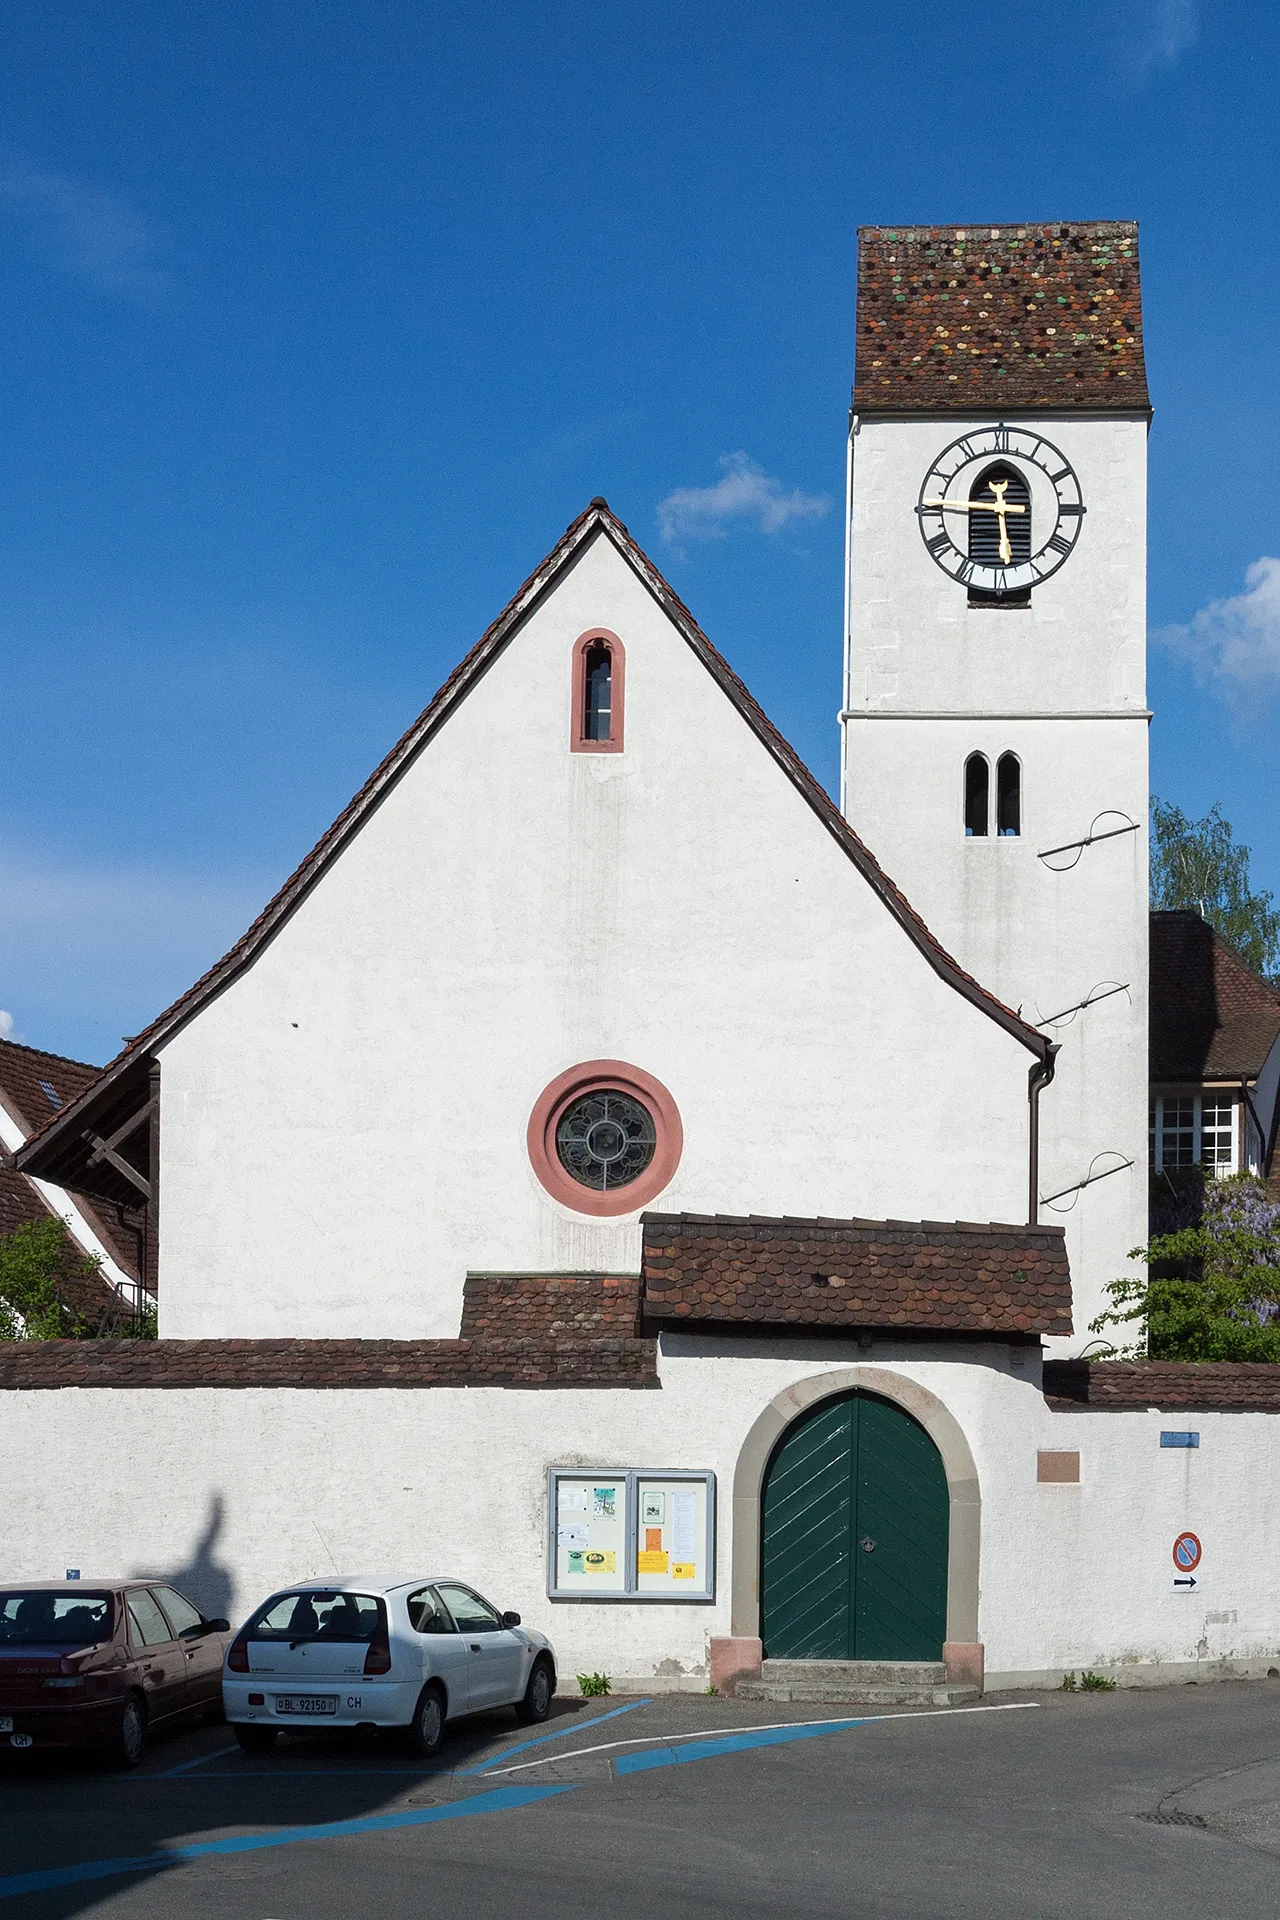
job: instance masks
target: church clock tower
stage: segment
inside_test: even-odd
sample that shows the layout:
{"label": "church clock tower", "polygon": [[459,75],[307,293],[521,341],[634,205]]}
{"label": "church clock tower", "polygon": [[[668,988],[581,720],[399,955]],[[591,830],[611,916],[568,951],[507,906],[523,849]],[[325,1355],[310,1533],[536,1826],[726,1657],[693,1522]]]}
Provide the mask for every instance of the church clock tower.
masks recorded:
{"label": "church clock tower", "polygon": [[[862,229],[859,240],[856,370],[850,433],[842,802],[846,815],[946,947],[979,980],[1059,1044],[1055,1082],[1041,1103],[1037,1208],[1042,1221],[1065,1225],[1075,1285],[1075,1339],[1060,1352],[1085,1347],[1107,1283],[1129,1271],[1128,1252],[1147,1237],[1147,713],[1145,687],[1145,475],[1149,406],[1143,355],[1136,223],[1092,222],[1033,226]],[[949,1143],[936,1138],[924,1150],[945,1156]]]}

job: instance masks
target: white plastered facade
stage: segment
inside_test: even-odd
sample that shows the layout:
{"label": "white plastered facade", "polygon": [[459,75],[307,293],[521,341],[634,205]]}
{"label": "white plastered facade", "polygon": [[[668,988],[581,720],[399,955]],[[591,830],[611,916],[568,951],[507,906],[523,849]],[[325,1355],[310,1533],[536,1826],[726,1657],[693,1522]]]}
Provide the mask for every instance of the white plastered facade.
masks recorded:
{"label": "white plastered facade", "polygon": [[[1026,1216],[1028,1048],[940,977],[765,748],[609,538],[598,536],[562,576],[245,973],[199,1011],[160,1051],[161,1335],[169,1337],[449,1337],[457,1334],[467,1271],[636,1272],[640,1213],[594,1220],[561,1204],[538,1183],[525,1144],[533,1104],[556,1075],[587,1060],[620,1059],[658,1078],[681,1110],[685,1147],[676,1175],[653,1204],[666,1211],[1021,1221]],[[617,754],[570,753],[571,657],[578,636],[603,626],[626,646],[625,750]]]}
{"label": "white plastered facade", "polygon": [[[1075,1336],[1051,1344],[1062,1354],[1084,1347],[1108,1283],[1132,1271],[1128,1256],[1146,1237],[1148,974],[1146,620],[1146,418],[1055,414],[1016,419],[1061,450],[1078,474],[1087,512],[1073,553],[1022,607],[977,606],[928,556],[915,511],[924,475],[946,445],[999,419],[865,416],[851,430],[843,799],[845,813],[950,952],[989,988],[1060,1044],[1054,1085],[1043,1101],[1040,1164],[1042,1219],[1066,1226],[1075,1304]],[[963,768],[972,752],[988,756],[993,808],[998,759],[1013,752],[1021,765],[1021,833],[1015,836],[965,837]],[[1043,482],[1030,467],[1033,511],[1044,512]],[[1091,845],[1041,858],[1055,848],[1110,833]],[[1124,990],[1070,1011],[1115,985]]]}
{"label": "white plastered facade", "polygon": [[[239,1619],[270,1590],[299,1577],[456,1572],[551,1636],[569,1689],[575,1672],[607,1671],[616,1686],[705,1688],[711,1637],[759,1630],[730,1596],[755,1580],[755,1563],[739,1567],[731,1507],[739,1460],[761,1412],[796,1388],[841,1390],[853,1376],[895,1398],[916,1383],[959,1422],[977,1470],[981,1544],[976,1614],[990,1685],[1055,1685],[1065,1671],[1103,1667],[1126,1684],[1264,1673],[1280,1661],[1280,1425],[1273,1414],[1199,1413],[1199,1450],[1161,1450],[1159,1413],[1051,1413],[1040,1390],[1039,1365],[997,1348],[880,1343],[870,1355],[852,1342],[707,1341],[680,1335],[663,1341],[660,1391],[67,1390],[3,1395],[0,1468],[7,1495],[4,1579],[156,1572],[178,1578],[206,1608]],[[716,1598],[711,1604],[556,1603],[545,1596],[547,1466],[711,1468],[720,1487]],[[1175,1592],[1169,1543],[1189,1526],[1205,1546],[1199,1591]],[[1079,1451],[1080,1484],[1037,1483],[1039,1449]],[[102,1473],[92,1502],[84,1499],[86,1461],[128,1463],[128,1472]]]}

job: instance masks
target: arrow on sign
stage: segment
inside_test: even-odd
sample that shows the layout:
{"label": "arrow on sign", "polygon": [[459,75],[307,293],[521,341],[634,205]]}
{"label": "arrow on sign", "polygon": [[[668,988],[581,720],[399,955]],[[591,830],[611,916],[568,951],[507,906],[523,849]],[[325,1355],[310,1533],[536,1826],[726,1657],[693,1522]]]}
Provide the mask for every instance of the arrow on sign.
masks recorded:
{"label": "arrow on sign", "polygon": [[1174,1588],[1195,1589],[1198,1583],[1196,1577],[1191,1575],[1183,1577],[1174,1576],[1173,1583]]}

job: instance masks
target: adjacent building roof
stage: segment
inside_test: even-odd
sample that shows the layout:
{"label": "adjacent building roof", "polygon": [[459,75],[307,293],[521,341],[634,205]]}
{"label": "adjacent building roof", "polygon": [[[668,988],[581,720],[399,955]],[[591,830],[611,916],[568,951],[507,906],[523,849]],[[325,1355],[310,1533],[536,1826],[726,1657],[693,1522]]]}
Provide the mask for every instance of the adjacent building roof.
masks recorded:
{"label": "adjacent building roof", "polygon": [[[103,1133],[147,1100],[147,1066],[156,1049],[247,968],[345,846],[515,636],[522,623],[593,540],[606,538],[638,577],[830,835],[937,974],[1043,1062],[1051,1055],[1048,1039],[979,984],[944,949],[841,814],[829,795],[770,721],[671,588],[602,499],[597,499],[578,517],[271,902],[234,947],[168,1009],[140,1033],[64,1113],[53,1117],[18,1156],[23,1168],[63,1182],[89,1177],[83,1131],[90,1117]],[[116,1198],[109,1170],[100,1168],[91,1176]],[[142,1154],[144,1135],[132,1139],[127,1152]]]}
{"label": "adjacent building roof", "polygon": [[31,1135],[76,1098],[100,1076],[101,1068],[7,1040],[0,1040],[0,1099],[27,1135]]}
{"label": "adjacent building roof", "polygon": [[991,1224],[644,1214],[643,1225],[643,1309],[646,1320],[673,1325],[711,1324],[849,1332],[865,1329],[1012,1335],[1071,1333],[1071,1282],[1062,1228]]}
{"label": "adjacent building roof", "polygon": [[1044,1361],[1043,1390],[1048,1407],[1055,1412],[1097,1411],[1208,1410],[1280,1412],[1280,1365],[1262,1362],[1204,1362],[1084,1360]]}
{"label": "adjacent building roof", "polygon": [[[28,1138],[77,1100],[99,1079],[101,1068],[7,1040],[0,1040],[0,1103],[21,1136]],[[14,1167],[0,1145],[0,1234],[10,1233],[21,1223],[48,1218],[51,1208],[29,1178]],[[81,1193],[70,1192],[68,1196],[121,1270],[132,1278],[138,1274],[138,1220],[115,1219],[92,1206]]]}
{"label": "adjacent building roof", "polygon": [[1191,911],[1153,911],[1150,917],[1150,1079],[1157,1084],[1256,1078],[1280,1036],[1280,989],[1254,972],[1229,943],[1198,915]]}
{"label": "adjacent building roof", "polygon": [[1137,222],[1095,221],[1013,226],[863,228],[859,239],[854,407],[856,411],[1000,413],[1071,409],[1138,413],[1150,411],[1143,350]]}

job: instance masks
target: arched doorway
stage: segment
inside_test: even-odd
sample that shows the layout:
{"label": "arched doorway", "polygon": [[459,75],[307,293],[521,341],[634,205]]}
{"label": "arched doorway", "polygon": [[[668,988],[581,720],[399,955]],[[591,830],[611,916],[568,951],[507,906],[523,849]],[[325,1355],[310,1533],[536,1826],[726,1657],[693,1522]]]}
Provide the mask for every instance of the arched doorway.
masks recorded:
{"label": "arched doorway", "polygon": [[949,1490],[942,1458],[925,1428],[895,1403],[858,1388],[821,1400],[786,1429],[770,1456],[761,1492],[761,1633],[765,1658],[849,1660],[939,1660],[947,1633]]}

